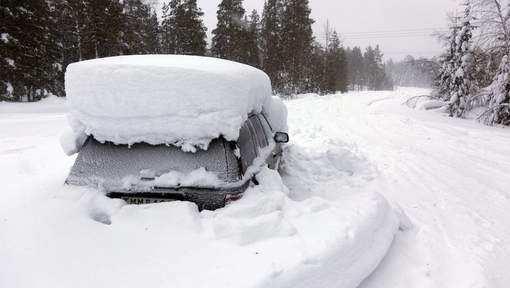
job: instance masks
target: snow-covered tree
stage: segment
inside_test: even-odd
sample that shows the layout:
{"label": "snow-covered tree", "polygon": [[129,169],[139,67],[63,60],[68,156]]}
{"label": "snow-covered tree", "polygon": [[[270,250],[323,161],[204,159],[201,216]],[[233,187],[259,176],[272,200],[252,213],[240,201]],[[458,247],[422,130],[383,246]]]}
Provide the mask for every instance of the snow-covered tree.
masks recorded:
{"label": "snow-covered tree", "polygon": [[51,7],[46,0],[16,1],[0,1],[1,20],[0,25],[0,72],[0,97],[7,100],[26,101],[33,101],[43,97],[54,88],[54,80],[57,67],[57,43],[54,37],[55,33]]}
{"label": "snow-covered tree", "polygon": [[122,3],[117,0],[85,0],[85,11],[87,18],[87,24],[83,32],[82,47],[83,53],[82,57],[85,59],[92,59],[117,55],[121,55],[125,46],[122,39],[124,22],[123,7]]}
{"label": "snow-covered tree", "polygon": [[182,42],[180,46],[183,48],[178,52],[182,54],[197,55],[205,55],[207,46],[206,37],[207,37],[206,33],[207,29],[204,24],[202,18],[204,14],[200,8],[198,7],[197,0],[184,0],[183,4],[185,13],[184,16],[183,23],[185,38],[178,42]]}
{"label": "snow-covered tree", "polygon": [[222,0],[218,7],[217,16],[218,21],[216,29],[213,30],[213,36],[211,48],[211,52],[213,56],[240,62],[245,58],[243,49],[245,29],[243,22],[245,11],[242,5],[242,0]]}
{"label": "snow-covered tree", "polygon": [[492,125],[497,124],[510,125],[510,63],[508,56],[504,56],[501,62],[500,67],[491,85],[486,89],[487,91],[484,97],[488,107],[487,111],[482,115],[481,119],[487,124]]}
{"label": "snow-covered tree", "polygon": [[164,53],[171,54],[200,55],[205,55],[206,51],[206,28],[203,23],[201,18],[203,13],[197,4],[197,0],[173,0],[164,6],[163,11],[162,31],[163,49]]}
{"label": "snow-covered tree", "polygon": [[472,23],[473,18],[472,17],[470,0],[467,0],[463,3],[465,8],[463,21],[458,33],[455,46],[456,48],[454,58],[453,80],[451,84],[450,96],[448,108],[449,116],[461,117],[464,115],[468,107],[469,98],[474,91],[473,70],[473,65],[472,40],[474,27]]}
{"label": "snow-covered tree", "polygon": [[364,65],[363,54],[360,47],[355,47],[351,49],[349,47],[346,52],[347,54],[347,62],[348,67],[347,67],[349,75],[349,81],[350,89],[355,90],[362,90],[364,85]]}
{"label": "snow-covered tree", "polygon": [[383,61],[383,54],[378,45],[374,48],[371,46],[367,47],[365,52],[363,56],[363,72],[364,86],[370,90],[380,90],[393,89],[393,85],[392,82],[386,74],[385,67]]}
{"label": "snow-covered tree", "polygon": [[178,14],[183,14],[182,12],[177,10],[182,8],[181,1],[173,0],[163,5],[162,12],[163,13],[161,27],[161,32],[162,52],[166,54],[175,54],[176,48],[176,39],[177,37],[175,32],[177,25],[176,20]]}
{"label": "snow-covered tree", "polygon": [[283,37],[281,29],[282,29],[282,20],[284,5],[283,0],[269,0],[265,2],[262,18],[262,29],[261,33],[262,43],[262,68],[269,76],[272,82],[273,89],[278,92],[282,92],[283,84],[281,75],[283,68],[282,56],[283,50],[282,43]]}
{"label": "snow-covered tree", "polygon": [[156,13],[151,8],[151,7],[140,0],[124,0],[123,4],[124,8],[123,12],[124,16],[123,37],[122,36],[123,46],[123,54],[129,55],[138,54],[153,54],[159,51],[158,30],[158,23]]}
{"label": "snow-covered tree", "polygon": [[325,73],[325,80],[323,92],[328,93],[333,93],[338,91],[342,92],[346,92],[348,83],[347,66],[347,62],[345,52],[339,37],[336,31],[332,31],[330,39],[326,42],[328,42],[328,46],[326,50]]}
{"label": "snow-covered tree", "polygon": [[457,62],[456,60],[457,50],[457,39],[459,28],[455,18],[452,18],[452,22],[450,25],[449,33],[446,37],[447,48],[445,53],[441,56],[440,60],[440,68],[438,74],[436,78],[435,87],[435,93],[434,93],[436,97],[447,101],[451,98],[451,90],[453,86],[455,72],[457,68],[456,66]]}
{"label": "snow-covered tree", "polygon": [[244,47],[243,49],[245,52],[244,58],[242,62],[255,67],[260,67],[261,58],[260,45],[260,17],[257,11],[253,10],[251,14],[249,19],[245,18],[244,23]]}
{"label": "snow-covered tree", "polygon": [[490,51],[491,53],[498,52],[502,52],[501,56],[510,53],[510,3],[505,0],[471,0],[473,8],[477,16],[477,23],[479,30],[477,37],[479,44]]}
{"label": "snow-covered tree", "polygon": [[314,21],[311,17],[311,13],[308,0],[286,0],[282,20],[282,36],[284,79],[287,93],[292,94],[297,94],[305,92],[310,83],[311,70],[310,63],[312,55],[314,40],[312,25]]}

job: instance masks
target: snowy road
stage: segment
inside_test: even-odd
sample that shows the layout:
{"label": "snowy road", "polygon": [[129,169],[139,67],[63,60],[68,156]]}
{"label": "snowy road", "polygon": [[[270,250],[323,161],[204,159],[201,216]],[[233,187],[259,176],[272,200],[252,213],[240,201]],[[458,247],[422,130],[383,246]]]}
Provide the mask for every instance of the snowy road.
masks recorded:
{"label": "snowy road", "polygon": [[[39,105],[0,104],[0,176],[4,184],[0,209],[0,287],[37,287],[45,283],[55,287],[77,286],[96,287],[116,286],[120,283],[157,287],[165,282],[178,287],[210,287],[203,277],[224,283],[215,287],[269,287],[268,283],[280,287],[312,287],[306,283],[324,283],[318,287],[351,288],[362,279],[356,278],[372,269],[388,240],[389,231],[373,230],[377,222],[387,230],[393,227],[384,208],[386,203],[373,193],[381,193],[396,207],[400,206],[410,218],[413,227],[398,233],[389,253],[375,272],[361,284],[361,288],[391,287],[472,288],[505,288],[510,286],[510,129],[489,128],[467,120],[450,119],[434,112],[417,111],[401,105],[408,97],[424,94],[426,90],[404,89],[396,92],[371,92],[321,97],[308,96],[288,102],[292,142],[287,151],[283,181],[290,190],[288,196],[281,193],[277,179],[270,175],[260,189],[254,189],[247,198],[218,214],[198,215],[189,205],[173,204],[145,209],[121,207],[121,203],[60,188],[73,159],[65,157],[58,146],[58,135],[66,127],[63,103],[55,100]],[[196,274],[185,279],[173,278],[164,271],[186,274],[190,267],[214,274]],[[348,239],[335,253],[322,253],[322,248],[343,238]],[[89,218],[111,217],[114,225],[108,227]],[[191,241],[204,246],[194,252],[181,248]],[[281,252],[282,259],[272,259],[259,251]],[[182,235],[171,241],[182,246],[165,247],[170,235]],[[207,262],[184,261],[199,253]],[[290,274],[281,273],[294,263],[302,263]],[[147,278],[140,279],[125,271],[137,271]],[[246,273],[246,262],[258,273]],[[154,220],[159,218],[175,218],[171,223]],[[222,240],[208,245],[218,235]],[[299,251],[302,244],[307,243],[308,249]],[[371,214],[365,207],[376,209]],[[144,234],[131,234],[142,229]],[[339,272],[335,267],[348,267]],[[337,285],[330,285],[331,280],[337,280]],[[147,255],[161,255],[157,259]]]}
{"label": "snowy road", "polygon": [[389,254],[380,267],[361,287],[443,287],[510,287],[510,130],[502,128],[489,128],[467,120],[450,119],[441,114],[412,110],[401,104],[412,95],[420,95],[428,92],[414,89],[405,89],[394,93],[361,93],[357,95],[339,95],[320,98],[305,98],[287,102],[291,116],[293,140],[297,143],[318,148],[342,143],[363,157],[374,166],[376,189],[405,210],[414,225],[413,229],[399,233]]}

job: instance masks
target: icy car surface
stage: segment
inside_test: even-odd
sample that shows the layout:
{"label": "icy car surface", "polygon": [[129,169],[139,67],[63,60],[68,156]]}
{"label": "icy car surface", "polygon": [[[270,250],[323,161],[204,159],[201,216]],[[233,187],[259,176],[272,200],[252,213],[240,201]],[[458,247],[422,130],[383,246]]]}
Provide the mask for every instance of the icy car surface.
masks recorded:
{"label": "icy car surface", "polygon": [[243,193],[244,187],[231,187],[227,189],[218,189],[218,187],[193,187],[171,186],[167,187],[163,185],[158,187],[143,184],[167,173],[176,171],[184,174],[201,169],[214,174],[222,183],[227,184],[235,183],[241,180],[241,174],[239,162],[234,153],[235,145],[221,138],[212,141],[207,151],[199,149],[196,153],[185,152],[176,146],[158,145],[152,145],[141,143],[130,146],[124,145],[115,145],[111,143],[100,143],[91,136],[80,152],[66,182],[71,185],[95,187],[105,191],[111,196],[120,198],[129,194],[143,193],[143,198],[150,196],[156,200],[188,200],[198,203],[201,208],[212,208],[222,205],[227,194]]}

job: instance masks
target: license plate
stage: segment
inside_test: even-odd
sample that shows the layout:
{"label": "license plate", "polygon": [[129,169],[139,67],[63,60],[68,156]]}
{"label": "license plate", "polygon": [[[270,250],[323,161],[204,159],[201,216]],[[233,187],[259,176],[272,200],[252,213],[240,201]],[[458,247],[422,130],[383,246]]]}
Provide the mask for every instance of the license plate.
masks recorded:
{"label": "license plate", "polygon": [[131,205],[135,205],[152,204],[156,203],[171,202],[176,200],[168,199],[149,198],[137,197],[122,197],[120,198],[127,202],[127,204]]}

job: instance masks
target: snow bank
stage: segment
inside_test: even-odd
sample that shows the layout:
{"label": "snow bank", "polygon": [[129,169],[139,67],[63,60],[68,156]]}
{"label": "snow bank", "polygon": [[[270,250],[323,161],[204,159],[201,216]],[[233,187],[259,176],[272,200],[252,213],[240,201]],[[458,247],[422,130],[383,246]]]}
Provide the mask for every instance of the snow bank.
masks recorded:
{"label": "snow bank", "polygon": [[423,95],[419,96],[412,96],[414,97],[406,96],[409,97],[404,104],[413,109],[420,110],[431,110],[438,109],[443,107],[448,104],[447,103],[441,100],[432,98],[430,95]]}
{"label": "snow bank", "polygon": [[74,131],[69,129],[66,129],[60,138],[60,142],[62,149],[66,155],[70,156],[75,154],[79,152],[83,146],[86,141],[88,137],[85,133],[81,132]]}
{"label": "snow bank", "polygon": [[275,132],[288,132],[288,125],[287,120],[288,116],[288,112],[287,108],[281,99],[277,96],[273,96],[270,102],[263,107],[263,113],[268,117],[268,121],[271,123],[272,127]]}
{"label": "snow bank", "polygon": [[155,172],[149,170],[141,171],[141,177],[154,178],[154,180],[148,181],[140,181],[139,177],[127,177],[123,182],[124,189],[129,189],[133,186],[142,187],[204,187],[202,188],[220,187],[224,182],[220,179],[216,173],[208,171],[204,167],[194,170],[188,173],[184,173],[177,171],[171,171],[158,177],[155,177]]}
{"label": "snow bank", "polygon": [[211,140],[222,135],[229,140],[236,140],[241,126],[250,112],[261,112],[264,105],[270,105],[271,85],[268,76],[263,72],[250,66],[220,59],[194,56],[162,55],[112,57],[79,62],[69,65],[66,74],[66,90],[73,129],[93,136],[100,141],[109,141],[119,144],[132,144],[145,141],[150,144],[171,144],[182,147],[186,150],[192,150],[197,146],[205,149]]}
{"label": "snow bank", "polygon": [[[34,114],[30,105],[17,104],[30,113],[0,114],[0,131],[4,137],[0,137],[0,169],[5,177],[0,206],[0,287],[97,287],[146,287],[207,288],[240,287],[246,288],[303,287],[332,287],[353,288],[370,273],[382,258],[397,229],[396,218],[385,200],[379,194],[368,192],[356,192],[336,183],[328,185],[332,179],[348,178],[350,173],[339,174],[331,170],[318,170],[330,175],[322,179],[308,174],[310,193],[300,190],[289,191],[276,172],[264,168],[258,177],[260,185],[249,188],[243,198],[225,208],[212,212],[205,211],[200,213],[194,203],[176,202],[151,205],[131,206],[118,199],[110,199],[94,189],[65,186],[63,184],[74,159],[63,155],[58,144],[58,136],[66,125],[64,115]],[[175,182],[214,179],[199,169],[194,177],[171,175],[161,181],[174,181],[171,176],[178,176]],[[347,158],[335,158],[333,153],[317,155],[325,167]],[[321,196],[325,189],[338,196],[334,201]],[[301,165],[288,171],[300,171],[311,159],[303,159]],[[153,171],[143,171],[146,177],[155,176]],[[309,173],[306,169],[299,175],[303,178]],[[296,164],[299,155],[287,164]],[[352,167],[355,172],[365,167]]]}
{"label": "snow bank", "polygon": [[[64,114],[67,112],[66,105],[66,98],[62,97],[58,97],[53,95],[49,95],[48,97],[44,98],[37,102],[4,102],[0,101],[0,113],[4,115],[7,114],[31,113],[38,114],[44,113],[49,114]],[[12,85],[9,82],[7,89],[13,89]],[[9,91],[10,94],[13,90]]]}
{"label": "snow bank", "polygon": [[[390,251],[376,271],[360,288],[457,287],[509,287],[509,235],[510,203],[508,199],[510,154],[510,130],[487,127],[468,121],[439,117],[433,113],[418,113],[402,105],[402,100],[411,97],[410,92],[359,92],[323,97],[312,97],[288,102],[291,137],[302,147],[291,148],[284,162],[290,175],[283,175],[289,194],[273,173],[266,173],[261,185],[249,190],[245,198],[220,211],[199,213],[193,204],[180,202],[128,207],[122,201],[112,200],[94,191],[66,187],[62,185],[75,159],[62,155],[57,138],[66,125],[62,107],[37,103],[0,103],[0,170],[4,180],[0,202],[0,287],[95,287],[177,287],[243,287],[282,287],[294,281],[295,286],[352,288],[371,270],[369,266],[380,258],[388,240],[394,219],[381,196],[367,191],[379,191],[402,205],[415,228],[399,233]],[[425,94],[417,89],[412,95]]]}
{"label": "snow bank", "polygon": [[0,41],[2,41],[4,43],[8,43],[9,41],[9,34],[7,33],[1,33],[0,36]]}
{"label": "snow bank", "polygon": [[[183,288],[228,287],[264,288],[271,287],[335,287],[354,288],[372,272],[390,246],[398,225],[397,220],[387,202],[379,194],[367,193],[343,195],[337,203],[314,197],[301,201],[289,199],[287,190],[276,172],[265,168],[258,178],[260,185],[249,189],[243,198],[224,209],[199,213],[196,205],[186,202],[177,202],[138,206],[124,205],[122,201],[109,199],[94,190],[78,188],[57,188],[57,183],[45,185],[29,182],[21,184],[18,188],[38,191],[37,201],[22,202],[18,205],[30,205],[31,214],[22,209],[0,210],[0,216],[8,217],[9,221],[0,223],[4,245],[0,245],[0,265],[8,268],[0,272],[2,287],[111,287],[121,285],[125,287],[179,287]],[[19,277],[24,273],[30,273],[34,277]]]}
{"label": "snow bank", "polygon": [[419,102],[416,107],[415,109],[420,110],[429,110],[438,109],[443,107],[447,104],[443,101],[434,99],[431,99],[431,100]]}

